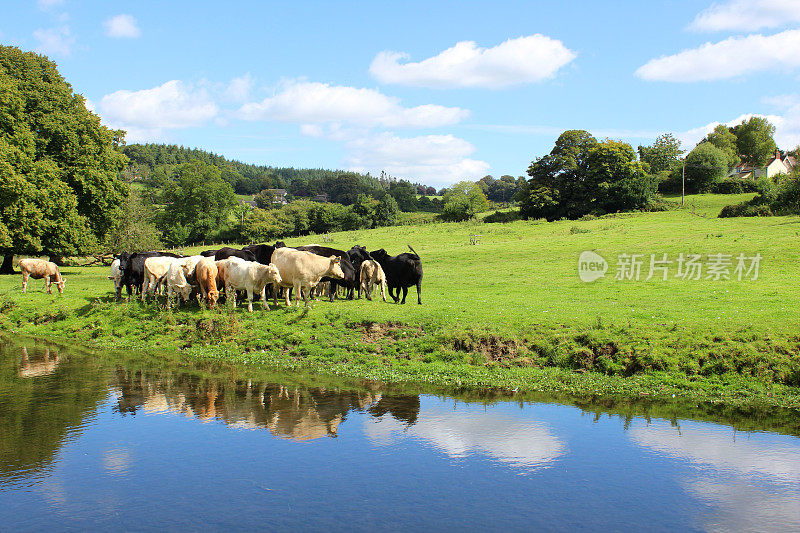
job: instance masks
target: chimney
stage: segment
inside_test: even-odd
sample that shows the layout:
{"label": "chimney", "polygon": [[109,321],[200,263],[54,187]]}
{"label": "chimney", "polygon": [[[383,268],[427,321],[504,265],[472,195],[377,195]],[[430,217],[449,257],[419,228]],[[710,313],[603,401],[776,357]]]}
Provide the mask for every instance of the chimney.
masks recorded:
{"label": "chimney", "polygon": [[780,150],[777,148],[776,147],[776,152],[775,157],[777,160],[781,160],[782,159]]}

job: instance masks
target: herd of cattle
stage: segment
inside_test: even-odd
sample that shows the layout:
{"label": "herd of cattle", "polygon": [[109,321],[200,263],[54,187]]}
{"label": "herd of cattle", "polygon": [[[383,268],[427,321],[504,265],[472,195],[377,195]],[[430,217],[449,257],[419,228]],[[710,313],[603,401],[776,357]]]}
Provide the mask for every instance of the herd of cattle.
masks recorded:
{"label": "herd of cattle", "polygon": [[[287,307],[291,306],[290,299],[292,291],[298,306],[300,297],[309,305],[309,296],[327,289],[331,302],[341,288],[348,299],[352,299],[356,290],[360,299],[362,290],[370,301],[375,286],[379,287],[384,301],[386,288],[395,302],[405,303],[408,287],[416,285],[419,305],[421,301],[422,264],[420,258],[409,245],[411,252],[390,256],[383,248],[369,253],[363,246],[353,246],[348,252],[314,244],[292,248],[279,241],[274,245],[262,244],[252,245],[239,249],[226,247],[187,257],[167,252],[123,252],[115,257],[108,278],[114,282],[116,295],[119,300],[124,286],[129,297],[139,294],[143,302],[150,295],[154,296],[166,288],[168,307],[173,300],[188,302],[194,292],[212,307],[216,305],[221,293],[236,306],[237,290],[247,294],[248,309],[252,312],[253,295],[260,296],[266,310],[269,290],[276,306],[279,292],[283,291]],[[53,283],[62,293],[66,282],[55,264],[39,259],[21,259],[20,263],[23,279],[23,292],[26,292],[28,278],[44,279],[49,294]]]}

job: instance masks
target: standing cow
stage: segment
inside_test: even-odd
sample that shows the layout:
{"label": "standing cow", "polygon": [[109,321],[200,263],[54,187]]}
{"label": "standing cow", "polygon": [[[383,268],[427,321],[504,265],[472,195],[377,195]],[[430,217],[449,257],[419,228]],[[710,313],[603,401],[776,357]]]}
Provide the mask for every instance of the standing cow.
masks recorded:
{"label": "standing cow", "polygon": [[195,268],[195,278],[200,288],[202,298],[206,300],[209,306],[215,307],[219,296],[219,292],[217,286],[217,280],[219,273],[215,261],[209,257],[205,257],[198,262]]}
{"label": "standing cow", "polygon": [[[321,281],[326,282],[330,282],[330,301],[332,302],[336,293],[337,286],[341,285],[347,290],[357,288],[357,283],[358,275],[350,259],[348,252],[314,244],[297,247],[296,250],[309,252],[319,256],[325,257],[336,256],[340,258],[340,267],[343,273],[343,277],[339,278],[326,276]],[[349,292],[349,298],[352,299],[352,292]]]}
{"label": "standing cow", "polygon": [[371,252],[371,256],[380,263],[386,275],[389,293],[396,303],[398,302],[401,288],[403,293],[401,304],[405,304],[408,288],[416,284],[418,296],[418,304],[421,304],[421,283],[423,275],[421,260],[420,258],[409,245],[412,253],[403,253],[396,256],[391,256],[383,249]]}
{"label": "standing cow", "polygon": [[29,278],[38,279],[44,278],[45,282],[45,286],[48,294],[52,294],[52,284],[56,284],[59,294],[63,293],[66,279],[61,276],[58,266],[54,263],[40,259],[30,258],[20,259],[19,265],[22,273],[23,293],[27,293],[27,286]]}
{"label": "standing cow", "polygon": [[[310,289],[316,286],[322,278],[340,279],[344,278],[344,273],[341,267],[342,258],[336,255],[325,257],[306,251],[297,250],[292,248],[284,247],[275,250],[272,257],[272,262],[278,268],[282,282],[275,285],[274,305],[277,305],[277,287],[293,288],[296,302],[299,306],[299,299],[302,293],[305,304],[309,307],[308,297]],[[287,307],[291,306],[289,299],[289,291],[285,290],[285,298]]]}
{"label": "standing cow", "polygon": [[360,300],[362,291],[365,293],[367,299],[371,301],[373,292],[375,285],[379,286],[381,295],[385,303],[386,301],[386,294],[387,284],[385,274],[380,264],[374,260],[367,260],[362,262],[360,272],[360,284],[358,292],[358,297]]}
{"label": "standing cow", "polygon": [[265,265],[252,261],[245,261],[235,257],[231,257],[216,264],[223,280],[227,297],[233,302],[233,307],[236,308],[236,290],[243,290],[247,292],[248,310],[252,312],[253,294],[260,294],[265,309],[269,310],[265,295],[265,288],[267,284],[279,284],[282,280],[278,269],[275,264]]}

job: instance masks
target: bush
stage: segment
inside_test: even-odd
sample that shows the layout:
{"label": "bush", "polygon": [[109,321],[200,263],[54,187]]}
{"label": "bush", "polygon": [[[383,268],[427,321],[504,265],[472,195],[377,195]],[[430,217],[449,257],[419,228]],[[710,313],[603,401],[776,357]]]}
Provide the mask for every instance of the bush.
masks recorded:
{"label": "bush", "polygon": [[713,184],[711,188],[711,192],[717,194],[739,194],[745,192],[744,184],[743,180],[732,178],[726,178]]}
{"label": "bush", "polygon": [[744,203],[728,205],[723,208],[718,216],[720,218],[743,217],[768,216],[773,216],[773,213],[768,205],[764,204],[754,204],[750,202],[744,202]]}
{"label": "bush", "polygon": [[521,215],[519,210],[515,210],[504,212],[497,210],[495,212],[489,215],[484,218],[484,222],[489,223],[506,223],[515,221],[521,219]]}

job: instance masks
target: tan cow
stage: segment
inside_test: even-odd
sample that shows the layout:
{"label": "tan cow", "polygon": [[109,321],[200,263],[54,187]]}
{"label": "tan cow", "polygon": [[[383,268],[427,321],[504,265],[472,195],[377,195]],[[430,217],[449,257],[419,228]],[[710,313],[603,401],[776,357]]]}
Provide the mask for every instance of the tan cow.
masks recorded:
{"label": "tan cow", "polygon": [[23,293],[27,292],[28,278],[39,279],[44,278],[48,295],[53,293],[51,287],[54,282],[57,287],[59,293],[63,293],[66,279],[61,276],[58,266],[54,263],[40,259],[30,258],[25,258],[20,260],[19,265],[22,273],[23,289]]}
{"label": "tan cow", "polygon": [[204,257],[198,261],[195,267],[195,279],[199,285],[202,297],[212,307],[216,306],[219,295],[217,284],[218,274],[218,268],[215,261],[210,258]]}
{"label": "tan cow", "polygon": [[387,284],[385,274],[381,266],[377,261],[371,260],[367,260],[362,262],[360,273],[360,284],[358,292],[358,298],[361,298],[361,292],[364,291],[367,299],[371,301],[375,285],[378,284],[384,302],[386,302],[386,292]]}
{"label": "tan cow", "polygon": [[[272,257],[272,262],[280,272],[281,282],[275,285],[274,305],[277,305],[277,290],[278,286],[287,288],[292,287],[294,291],[295,301],[299,306],[300,291],[305,290],[302,296],[307,307],[310,307],[308,297],[310,289],[318,285],[322,277],[327,277],[343,279],[344,275],[340,264],[341,258],[334,255],[327,257],[321,256],[308,252],[286,247],[276,249]],[[285,290],[285,299],[287,307],[291,305],[289,299],[289,291]]]}
{"label": "tan cow", "polygon": [[168,271],[173,262],[177,261],[178,259],[166,256],[159,256],[155,257],[149,257],[144,260],[144,279],[142,288],[141,299],[144,302],[148,293],[152,291],[155,295],[155,292],[163,282]]}
{"label": "tan cow", "polygon": [[167,308],[171,307],[171,302],[174,295],[176,299],[176,304],[179,308],[181,296],[184,302],[188,302],[192,291],[192,286],[187,280],[185,273],[185,262],[179,259],[171,263],[162,281],[167,285]]}

